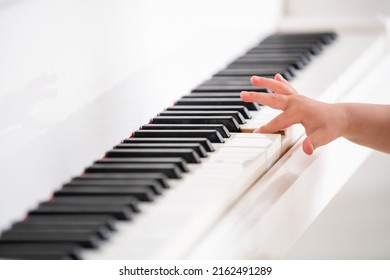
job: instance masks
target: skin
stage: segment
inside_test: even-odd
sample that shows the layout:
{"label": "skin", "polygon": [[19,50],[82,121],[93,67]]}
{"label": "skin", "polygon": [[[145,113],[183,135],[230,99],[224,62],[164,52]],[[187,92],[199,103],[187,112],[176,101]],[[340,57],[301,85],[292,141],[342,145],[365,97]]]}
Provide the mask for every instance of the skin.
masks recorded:
{"label": "skin", "polygon": [[273,133],[286,128],[294,124],[303,124],[307,136],[302,145],[304,152],[309,155],[313,154],[314,150],[340,137],[343,137],[355,143],[375,149],[383,152],[390,153],[390,105],[369,104],[357,103],[345,103],[331,104],[318,101],[301,95],[278,73],[273,79],[255,76],[251,77],[251,83],[255,86],[268,89],[274,92],[273,94],[258,92],[241,92],[241,98],[246,102],[255,102],[263,104],[282,111],[283,112],[263,126],[253,131],[256,133]]}

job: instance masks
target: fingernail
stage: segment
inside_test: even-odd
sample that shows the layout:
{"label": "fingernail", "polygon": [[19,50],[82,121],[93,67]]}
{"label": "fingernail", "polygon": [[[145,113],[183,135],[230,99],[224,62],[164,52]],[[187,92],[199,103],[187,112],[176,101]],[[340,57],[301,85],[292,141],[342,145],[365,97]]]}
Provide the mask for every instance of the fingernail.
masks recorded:
{"label": "fingernail", "polygon": [[249,92],[247,91],[243,91],[240,93],[240,97],[245,97],[249,96]]}
{"label": "fingernail", "polygon": [[254,81],[259,81],[261,78],[258,76],[252,76],[251,79],[252,83]]}

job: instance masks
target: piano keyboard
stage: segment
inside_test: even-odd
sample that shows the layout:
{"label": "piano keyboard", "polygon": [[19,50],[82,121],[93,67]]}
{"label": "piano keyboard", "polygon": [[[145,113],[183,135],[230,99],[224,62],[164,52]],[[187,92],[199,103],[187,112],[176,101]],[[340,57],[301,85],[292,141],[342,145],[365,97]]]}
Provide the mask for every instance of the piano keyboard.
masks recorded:
{"label": "piano keyboard", "polygon": [[[254,103],[244,103],[239,96],[241,90],[267,91],[252,86],[248,78],[253,75],[272,77],[279,72],[290,81],[327,46],[336,39],[335,33],[278,34],[270,36],[179,100],[175,104],[151,119],[150,123],[144,125],[86,169],[83,174],[72,179],[53,195],[52,199],[41,203],[37,208],[29,212],[25,220],[16,223],[2,233],[0,239],[0,258],[21,259],[136,259],[157,258],[173,244],[183,244],[183,256],[243,193],[279,159],[303,133],[300,127],[293,127],[274,135],[250,133],[255,129],[272,119],[279,112]],[[122,246],[122,251],[115,250]]]}

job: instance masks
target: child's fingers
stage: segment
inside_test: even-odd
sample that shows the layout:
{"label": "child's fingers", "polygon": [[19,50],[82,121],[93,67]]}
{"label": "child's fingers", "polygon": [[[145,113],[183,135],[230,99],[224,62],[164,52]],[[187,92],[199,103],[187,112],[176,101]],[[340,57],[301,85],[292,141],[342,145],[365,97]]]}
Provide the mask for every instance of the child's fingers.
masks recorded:
{"label": "child's fingers", "polygon": [[291,91],[291,94],[298,94],[297,92],[290,84],[282,75],[278,73],[274,76],[274,80],[278,81],[283,83],[289,87]]}
{"label": "child's fingers", "polygon": [[263,126],[253,132],[268,133],[274,133],[280,131],[289,127],[294,124],[298,123],[299,121],[292,116],[287,112],[283,112],[277,116],[269,122]]}
{"label": "child's fingers", "polygon": [[287,108],[288,101],[288,97],[284,95],[274,94],[259,92],[250,92],[245,91],[241,92],[240,97],[246,102],[254,102],[269,106],[270,107],[275,109],[284,110]]}
{"label": "child's fingers", "polygon": [[274,76],[274,80],[276,80],[285,84],[289,86],[289,82],[280,74],[278,73]]}
{"label": "child's fingers", "polygon": [[280,81],[275,80],[273,79],[255,76],[251,76],[251,82],[253,86],[262,87],[262,88],[266,88],[274,92],[287,95],[294,94],[295,92],[290,86]]}

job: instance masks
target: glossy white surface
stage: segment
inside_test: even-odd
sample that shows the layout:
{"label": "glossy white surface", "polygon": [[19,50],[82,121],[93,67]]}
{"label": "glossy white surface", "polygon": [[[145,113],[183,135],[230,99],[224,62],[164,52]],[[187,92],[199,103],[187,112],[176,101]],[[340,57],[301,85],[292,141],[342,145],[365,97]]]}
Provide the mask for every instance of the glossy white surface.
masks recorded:
{"label": "glossy white surface", "polygon": [[[34,0],[30,1],[15,1],[0,5],[0,102],[0,191],[0,231],[13,221],[20,219],[40,201],[46,200],[64,182],[81,173],[85,167],[103,156],[105,152],[166,107],[226,64],[274,29],[281,12],[280,1],[273,1],[271,6],[267,1],[175,1],[91,1]],[[259,12],[267,2],[267,12],[259,19]]]}
{"label": "glossy white surface", "polygon": [[390,206],[389,202],[390,194],[388,169],[390,165],[390,156],[386,154],[376,152],[371,154],[324,210],[284,256],[283,259],[348,259],[375,260],[379,259],[390,260],[390,242],[389,238],[390,232]]}

